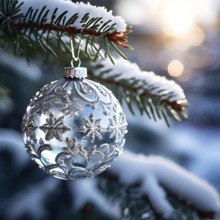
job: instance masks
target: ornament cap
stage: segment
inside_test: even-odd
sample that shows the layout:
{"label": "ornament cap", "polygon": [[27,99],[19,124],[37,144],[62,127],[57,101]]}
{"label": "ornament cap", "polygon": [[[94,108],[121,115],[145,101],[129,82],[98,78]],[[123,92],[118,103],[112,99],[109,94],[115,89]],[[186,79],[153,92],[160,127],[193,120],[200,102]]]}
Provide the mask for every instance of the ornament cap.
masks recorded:
{"label": "ornament cap", "polygon": [[83,67],[65,67],[64,70],[64,77],[68,78],[72,78],[83,79],[87,77],[87,68]]}

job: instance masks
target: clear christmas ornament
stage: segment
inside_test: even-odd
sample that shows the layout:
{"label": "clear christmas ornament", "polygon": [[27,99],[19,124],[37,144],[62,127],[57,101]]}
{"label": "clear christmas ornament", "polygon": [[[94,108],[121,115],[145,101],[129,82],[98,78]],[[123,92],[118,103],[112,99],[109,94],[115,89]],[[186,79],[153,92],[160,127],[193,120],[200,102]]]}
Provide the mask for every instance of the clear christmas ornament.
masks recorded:
{"label": "clear christmas ornament", "polygon": [[46,85],[36,93],[36,94],[30,101],[22,122],[22,131],[26,149],[31,158],[45,171],[53,176],[61,179],[72,180],[85,178],[94,176],[102,172],[109,167],[113,160],[118,157],[122,151],[125,140],[124,137],[127,132],[127,124],[125,116],[121,107],[118,101],[109,89],[98,83],[85,79],[87,72],[86,68],[79,67],[75,68],[65,68],[65,76],[66,78],[52,82]]}

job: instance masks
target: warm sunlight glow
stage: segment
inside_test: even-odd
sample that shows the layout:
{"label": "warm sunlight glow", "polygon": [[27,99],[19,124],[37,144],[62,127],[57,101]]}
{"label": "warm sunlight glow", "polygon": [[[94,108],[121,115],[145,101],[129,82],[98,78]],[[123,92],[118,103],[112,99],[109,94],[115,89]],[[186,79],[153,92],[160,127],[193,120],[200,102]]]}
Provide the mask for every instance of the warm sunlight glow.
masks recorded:
{"label": "warm sunlight glow", "polygon": [[169,75],[173,77],[177,77],[181,76],[184,70],[184,66],[183,63],[178,60],[174,60],[170,62],[168,66],[168,71]]}
{"label": "warm sunlight glow", "polygon": [[146,15],[144,9],[143,11],[143,7],[140,3],[138,4],[133,1],[125,1],[127,2],[120,1],[119,3],[118,1],[117,7],[120,12],[121,16],[125,18],[127,22],[133,25],[137,25],[142,23],[144,20]]}
{"label": "warm sunlight glow", "polygon": [[198,46],[202,44],[205,38],[205,35],[202,29],[199,27],[195,25],[189,33],[184,36],[184,38],[176,38],[171,41],[167,41],[165,44],[165,45],[168,49],[172,51],[174,50],[178,50],[183,51],[189,49],[189,48],[194,46]]}
{"label": "warm sunlight glow", "polygon": [[194,23],[193,11],[192,10],[190,5],[188,1],[184,1],[182,0],[178,1],[174,0],[168,0],[170,1],[165,1],[165,2],[162,7],[162,13],[163,11],[162,18],[162,27],[165,34],[169,36],[176,37],[182,37],[190,32],[193,27]]}
{"label": "warm sunlight glow", "polygon": [[205,38],[205,35],[203,31],[200,27],[196,26],[195,26],[192,31],[192,32],[189,37],[190,37],[190,39],[192,46],[198,46],[202,44]]}
{"label": "warm sunlight glow", "polygon": [[219,0],[117,0],[116,3],[116,7],[117,13],[124,18],[128,23],[133,24],[140,24],[145,25],[150,28],[159,28],[163,26],[165,33],[169,31],[173,33],[173,35],[178,36],[187,32],[195,23],[200,24],[210,25],[215,24],[218,18],[219,10],[220,7]]}

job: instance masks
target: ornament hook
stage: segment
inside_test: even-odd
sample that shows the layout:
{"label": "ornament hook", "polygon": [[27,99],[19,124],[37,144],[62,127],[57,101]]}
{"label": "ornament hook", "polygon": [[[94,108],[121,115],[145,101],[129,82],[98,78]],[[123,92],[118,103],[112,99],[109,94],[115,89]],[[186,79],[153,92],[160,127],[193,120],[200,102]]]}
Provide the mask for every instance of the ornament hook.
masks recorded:
{"label": "ornament hook", "polygon": [[74,61],[77,62],[78,62],[78,67],[82,66],[81,65],[81,61],[79,57],[80,52],[80,48],[82,39],[82,34],[81,32],[78,45],[76,53],[76,54],[75,56],[74,47],[73,40],[73,36],[71,36],[70,41],[71,45],[71,49],[72,57],[71,66],[74,67]]}
{"label": "ornament hook", "polygon": [[[76,57],[74,51],[73,37],[72,35],[70,39],[71,47],[72,58],[71,63],[71,67],[65,67],[64,70],[64,76],[67,78],[75,78],[82,79],[87,77],[87,68],[83,67],[79,67],[81,66],[81,61],[79,57],[80,51],[81,42],[82,38],[82,34],[80,34],[79,42],[76,53]],[[78,66],[76,67],[74,66],[74,62],[78,62]]]}
{"label": "ornament hook", "polygon": [[82,66],[81,65],[81,61],[78,57],[78,59],[76,59],[75,58],[71,60],[71,67],[75,68],[74,67],[74,61],[78,61],[78,67]]}

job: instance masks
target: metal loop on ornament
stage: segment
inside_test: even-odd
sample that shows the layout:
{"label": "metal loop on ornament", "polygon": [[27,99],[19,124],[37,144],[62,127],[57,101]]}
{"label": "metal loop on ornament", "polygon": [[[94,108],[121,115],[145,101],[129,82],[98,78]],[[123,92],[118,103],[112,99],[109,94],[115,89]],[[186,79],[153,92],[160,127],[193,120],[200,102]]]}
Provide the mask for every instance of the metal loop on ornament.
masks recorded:
{"label": "metal loop on ornament", "polygon": [[[72,54],[71,67],[65,67],[64,70],[64,76],[67,78],[73,78],[82,79],[87,77],[87,68],[83,67],[79,67],[81,66],[81,61],[79,57],[81,41],[82,37],[82,33],[80,36],[79,43],[77,51],[77,55],[75,57],[74,50],[73,42],[73,38],[72,36],[70,40],[71,42],[71,52]],[[74,62],[78,62],[78,67],[75,67]]]}
{"label": "metal loop on ornament", "polygon": [[87,77],[87,68],[83,67],[65,67],[64,70],[64,77],[67,78],[83,79]]}
{"label": "metal loop on ornament", "polygon": [[80,48],[82,39],[82,33],[80,34],[80,38],[79,40],[77,49],[76,54],[75,56],[74,47],[73,40],[73,36],[70,38],[71,48],[72,57],[71,66],[74,67],[74,61],[78,62],[78,67],[80,67],[81,63],[81,61],[79,57],[80,52]]}
{"label": "metal loop on ornament", "polygon": [[74,68],[75,67],[74,62],[78,62],[78,67],[82,66],[81,65],[81,61],[80,58],[73,58],[71,61],[71,66]]}

